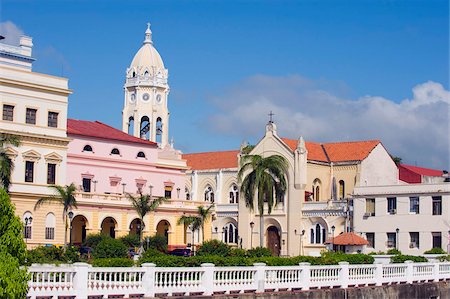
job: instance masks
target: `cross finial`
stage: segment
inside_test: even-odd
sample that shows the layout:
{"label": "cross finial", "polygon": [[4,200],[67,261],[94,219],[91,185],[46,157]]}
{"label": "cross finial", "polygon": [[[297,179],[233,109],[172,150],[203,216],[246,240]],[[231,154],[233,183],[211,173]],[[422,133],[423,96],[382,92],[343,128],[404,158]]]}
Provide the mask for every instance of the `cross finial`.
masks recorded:
{"label": "cross finial", "polygon": [[269,114],[268,113],[269,117],[269,122],[272,123],[273,123],[273,116],[275,115],[271,110]]}
{"label": "cross finial", "polygon": [[150,22],[147,23],[147,28],[145,32],[145,37],[144,44],[150,43],[151,45],[152,43],[152,33],[150,27]]}

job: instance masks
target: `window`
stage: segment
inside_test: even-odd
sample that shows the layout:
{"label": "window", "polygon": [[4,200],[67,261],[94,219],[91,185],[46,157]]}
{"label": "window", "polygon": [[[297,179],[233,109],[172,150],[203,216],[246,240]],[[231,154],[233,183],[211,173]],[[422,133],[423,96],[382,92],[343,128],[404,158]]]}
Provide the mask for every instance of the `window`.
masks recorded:
{"label": "window", "polygon": [[229,203],[235,204],[233,203],[238,203],[239,193],[238,188],[236,184],[234,184],[230,187],[229,196]]}
{"label": "window", "polygon": [[223,238],[225,243],[230,243],[237,244],[238,242],[238,230],[234,224],[232,223],[230,223],[223,227]]}
{"label": "window", "polygon": [[313,244],[322,244],[325,242],[326,236],[326,231],[321,224],[317,223],[317,224],[313,226],[310,230],[310,243]]}
{"label": "window", "polygon": [[24,230],[24,238],[27,239],[31,239],[32,237],[32,224],[33,218],[31,213],[30,212],[26,212],[23,216]]}
{"label": "window", "polygon": [[417,214],[419,214],[419,197],[410,197],[410,213]]}
{"label": "window", "polygon": [[166,188],[165,193],[165,198],[170,198],[173,196],[171,194],[172,190],[167,190]]}
{"label": "window", "polygon": [[83,151],[89,152],[93,152],[93,150],[91,146],[89,145],[85,145],[83,149]]}
{"label": "window", "polygon": [[366,201],[366,211],[365,216],[375,216],[375,198],[367,198]]}
{"label": "window", "polygon": [[345,198],[345,182],[342,180],[340,180],[339,183],[339,197],[341,200]]}
{"label": "window", "polygon": [[442,215],[442,197],[440,196],[433,196],[432,199],[432,215]]}
{"label": "window", "polygon": [[214,193],[212,187],[208,185],[206,189],[205,188],[204,197],[204,201],[208,201],[209,202],[214,203]]}
{"label": "window", "polygon": [[432,248],[442,248],[442,237],[441,232],[432,232]]}
{"label": "window", "polygon": [[111,151],[111,155],[120,155],[120,151],[116,148],[113,148]]}
{"label": "window", "polygon": [[86,192],[91,192],[91,179],[89,178],[84,178],[82,179],[82,183],[83,191]]}
{"label": "window", "polygon": [[56,219],[54,214],[52,213],[48,213],[46,217],[45,237],[45,239],[49,240],[53,240],[54,238],[55,233]]}
{"label": "window", "polygon": [[146,157],[144,152],[140,151],[139,153],[138,151],[137,157],[141,158],[145,158]]}
{"label": "window", "polygon": [[387,213],[390,214],[396,214],[397,212],[397,198],[395,197],[388,197],[387,200]]}
{"label": "window", "polygon": [[396,241],[397,237],[396,233],[387,233],[387,248],[397,248],[396,245]]}
{"label": "window", "polygon": [[26,111],[26,123],[29,124],[36,124],[36,117],[37,109],[27,108]]}
{"label": "window", "polygon": [[58,127],[58,113],[56,112],[48,112],[48,127]]}
{"label": "window", "polygon": [[190,200],[190,193],[188,188],[186,186],[185,189],[186,200]]}
{"label": "window", "polygon": [[419,248],[419,232],[410,232],[410,241],[409,248]]}
{"label": "window", "polygon": [[9,105],[3,105],[3,118],[1,119],[8,121],[13,121],[14,107],[15,106]]}
{"label": "window", "polygon": [[56,164],[52,164],[50,163],[48,164],[47,175],[47,184],[55,184],[56,180]]}
{"label": "window", "polygon": [[369,242],[368,247],[375,248],[375,233],[372,232],[368,233],[370,232],[366,233],[366,238],[368,242]]}
{"label": "window", "polygon": [[30,161],[26,161],[25,164],[25,182],[33,182],[34,176],[34,162]]}
{"label": "window", "polygon": [[317,177],[313,182],[312,192],[314,200],[317,201],[321,200],[320,199],[320,188],[321,182]]}

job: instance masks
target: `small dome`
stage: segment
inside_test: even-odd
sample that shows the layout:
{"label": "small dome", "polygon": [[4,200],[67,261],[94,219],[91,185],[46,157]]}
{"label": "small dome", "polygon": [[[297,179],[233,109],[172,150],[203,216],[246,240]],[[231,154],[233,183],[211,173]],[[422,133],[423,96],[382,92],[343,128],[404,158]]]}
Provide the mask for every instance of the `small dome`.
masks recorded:
{"label": "small dome", "polygon": [[160,69],[164,69],[164,64],[160,55],[157,50],[153,46],[152,37],[152,33],[150,29],[150,24],[148,23],[148,27],[145,33],[145,39],[142,46],[139,50],[135,55],[131,63],[130,68],[131,69],[139,70],[143,72],[147,69],[151,72],[152,70],[156,71]]}

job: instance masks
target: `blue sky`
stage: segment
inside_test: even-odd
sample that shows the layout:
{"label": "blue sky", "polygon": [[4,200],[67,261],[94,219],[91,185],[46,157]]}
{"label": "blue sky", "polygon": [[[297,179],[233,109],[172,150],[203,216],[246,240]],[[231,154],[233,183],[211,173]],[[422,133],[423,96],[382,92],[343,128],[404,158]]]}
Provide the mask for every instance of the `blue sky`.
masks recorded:
{"label": "blue sky", "polygon": [[169,102],[171,117],[169,134],[174,137],[176,146],[184,152],[236,149],[244,139],[254,143],[262,137],[268,112],[273,109],[280,134],[294,139],[302,135],[308,140],[321,142],[346,140],[380,139],[391,153],[400,156],[408,163],[445,169],[449,167],[448,108],[449,100],[449,12],[448,1],[138,1],[38,1],[2,0],[0,22],[12,22],[18,29],[34,38],[35,71],[68,77],[70,87],[75,91],[70,97],[69,116],[78,119],[98,120],[120,128],[125,70],[142,43],[147,21],[152,23],[154,45],[160,53],[169,71],[171,91]]}

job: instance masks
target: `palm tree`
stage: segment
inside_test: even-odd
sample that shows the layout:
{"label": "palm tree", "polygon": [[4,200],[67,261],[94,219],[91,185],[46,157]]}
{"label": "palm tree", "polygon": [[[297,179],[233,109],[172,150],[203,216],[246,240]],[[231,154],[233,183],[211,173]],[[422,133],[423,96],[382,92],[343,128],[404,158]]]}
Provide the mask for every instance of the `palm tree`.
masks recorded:
{"label": "palm tree", "polygon": [[253,211],[254,209],[254,202],[255,194],[257,197],[257,204],[260,220],[260,247],[263,247],[264,241],[264,211],[265,203],[267,203],[267,213],[270,215],[274,206],[283,199],[287,189],[287,184],[285,176],[288,169],[288,163],[286,159],[279,155],[274,155],[264,158],[258,155],[244,155],[241,159],[240,168],[238,175],[238,181],[241,185],[241,193],[244,197],[246,207]]}
{"label": "palm tree", "polygon": [[134,209],[137,213],[139,217],[142,226],[139,232],[139,239],[142,243],[142,231],[145,225],[144,221],[144,217],[150,212],[155,211],[160,204],[168,200],[168,199],[164,197],[160,197],[152,199],[150,195],[145,195],[139,192],[139,196],[136,197],[127,192],[125,195],[130,201]]}
{"label": "palm tree", "polygon": [[6,153],[5,149],[7,145],[18,147],[20,144],[20,140],[18,136],[9,134],[1,133],[0,136],[0,187],[2,187],[8,192],[11,181],[11,175],[14,168],[14,163]]}
{"label": "palm tree", "polygon": [[68,215],[70,210],[77,207],[77,201],[74,195],[76,188],[73,183],[68,186],[51,185],[50,188],[54,189],[55,194],[47,197],[40,198],[36,203],[34,209],[35,210],[41,206],[46,203],[60,203],[63,207],[63,220],[65,224],[64,247],[65,249],[67,246],[67,239],[68,219]]}
{"label": "palm tree", "polygon": [[204,240],[204,226],[206,222],[210,217],[212,213],[212,209],[215,205],[211,205],[207,208],[200,206],[199,205],[197,209],[198,215],[194,216],[188,216],[184,215],[180,217],[177,223],[178,225],[183,224],[187,225],[191,225],[192,231],[199,230],[201,229],[202,233],[202,243]]}

